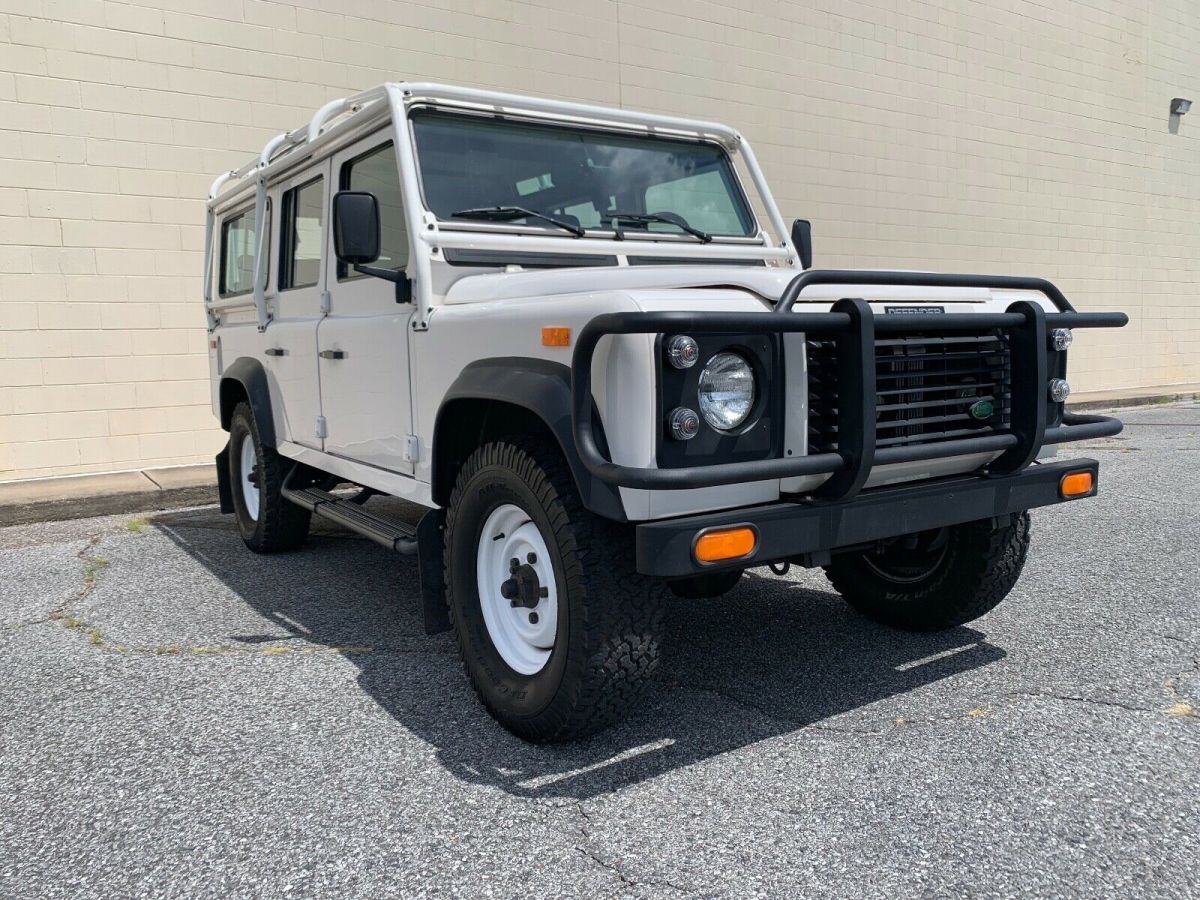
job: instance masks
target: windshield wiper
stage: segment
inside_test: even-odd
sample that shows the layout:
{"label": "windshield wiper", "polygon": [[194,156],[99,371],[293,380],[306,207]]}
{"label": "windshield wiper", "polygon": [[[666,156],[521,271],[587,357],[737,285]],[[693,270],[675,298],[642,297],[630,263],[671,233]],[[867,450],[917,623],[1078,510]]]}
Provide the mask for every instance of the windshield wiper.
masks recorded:
{"label": "windshield wiper", "polygon": [[491,207],[462,209],[451,214],[451,218],[475,219],[479,220],[505,222],[525,218],[531,218],[540,220],[569,232],[578,238],[585,236],[585,230],[581,227],[561,219],[525,208],[517,206],[497,206]]}
{"label": "windshield wiper", "polygon": [[614,235],[616,240],[625,240],[625,233],[618,227],[621,221],[640,224],[659,223],[674,225],[685,232],[697,238],[704,243],[712,242],[712,236],[708,233],[693,227],[680,215],[673,213],[652,214],[648,213],[634,213],[612,212],[602,217],[603,222],[612,222],[614,226]]}

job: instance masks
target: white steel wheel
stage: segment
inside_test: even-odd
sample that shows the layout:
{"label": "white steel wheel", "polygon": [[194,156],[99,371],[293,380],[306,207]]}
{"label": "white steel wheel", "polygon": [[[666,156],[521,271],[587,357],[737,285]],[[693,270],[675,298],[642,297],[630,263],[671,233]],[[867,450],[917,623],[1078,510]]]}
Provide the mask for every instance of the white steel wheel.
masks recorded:
{"label": "white steel wheel", "polygon": [[239,451],[239,475],[238,479],[246,512],[251,519],[257,521],[259,517],[260,505],[260,493],[258,463],[254,440],[251,434],[247,432],[242,438]]}
{"label": "white steel wheel", "polygon": [[506,664],[521,675],[533,675],[545,668],[555,642],[558,620],[558,593],[550,551],[538,527],[524,510],[514,504],[503,504],[493,511],[484,523],[477,544],[477,585],[482,615],[491,641]]}

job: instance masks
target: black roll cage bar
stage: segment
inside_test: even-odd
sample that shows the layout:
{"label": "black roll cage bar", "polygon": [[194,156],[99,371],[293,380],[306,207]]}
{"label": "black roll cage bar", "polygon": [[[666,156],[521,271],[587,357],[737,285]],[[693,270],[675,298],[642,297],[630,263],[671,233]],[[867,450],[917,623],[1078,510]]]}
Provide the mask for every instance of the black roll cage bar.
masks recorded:
{"label": "black roll cage bar", "polygon": [[[908,272],[809,270],[793,278],[771,314],[720,312],[644,312],[603,314],[594,318],[580,331],[572,357],[572,429],[580,459],[593,477],[620,487],[654,490],[678,490],[810,475],[832,475],[814,494],[825,499],[853,497],[865,483],[872,467],[987,452],[1001,453],[988,467],[988,475],[1004,475],[1019,471],[1035,460],[1042,446],[1116,435],[1124,426],[1115,418],[1064,412],[1059,426],[1047,427],[1048,382],[1047,333],[1052,328],[1123,327],[1129,320],[1124,313],[1078,313],[1054,284],[1039,278]],[[608,334],[685,333],[803,333],[835,337],[839,383],[838,452],[661,470],[618,465],[603,456],[596,441],[591,385],[592,358],[600,339]],[[927,329],[942,331],[1004,330],[1010,338],[1012,379],[1011,425],[1009,431],[911,446],[876,448],[874,336],[912,333]],[[827,313],[789,313],[803,289],[819,284],[851,284],[929,287],[961,287],[1041,292],[1061,311],[1047,314],[1040,305],[1024,299],[1013,303],[1004,313],[874,315],[866,300],[850,298],[838,300]]]}

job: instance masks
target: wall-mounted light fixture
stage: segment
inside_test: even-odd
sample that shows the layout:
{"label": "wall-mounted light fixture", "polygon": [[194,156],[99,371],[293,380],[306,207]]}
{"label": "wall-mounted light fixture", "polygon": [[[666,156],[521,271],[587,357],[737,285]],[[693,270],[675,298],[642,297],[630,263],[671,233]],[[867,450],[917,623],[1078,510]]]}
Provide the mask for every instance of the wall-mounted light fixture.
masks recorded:
{"label": "wall-mounted light fixture", "polygon": [[1181,98],[1173,98],[1171,102],[1170,111],[1172,115],[1182,116],[1190,110],[1192,104],[1192,100]]}

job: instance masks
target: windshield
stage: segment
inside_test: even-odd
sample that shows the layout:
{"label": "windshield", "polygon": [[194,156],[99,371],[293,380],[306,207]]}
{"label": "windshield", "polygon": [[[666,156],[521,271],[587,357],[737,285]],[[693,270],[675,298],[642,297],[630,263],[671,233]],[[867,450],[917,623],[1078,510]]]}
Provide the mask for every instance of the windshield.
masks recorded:
{"label": "windshield", "polygon": [[464,221],[488,219],[557,230],[567,227],[617,231],[631,238],[643,233],[718,236],[754,236],[757,226],[738,185],[728,155],[714,144],[635,136],[422,110],[411,116],[426,204],[441,220]]}

